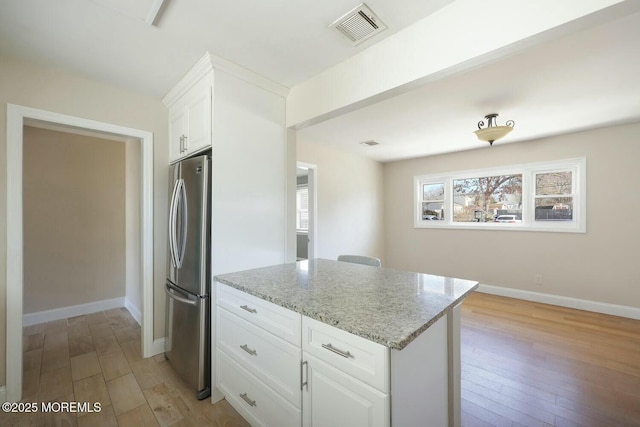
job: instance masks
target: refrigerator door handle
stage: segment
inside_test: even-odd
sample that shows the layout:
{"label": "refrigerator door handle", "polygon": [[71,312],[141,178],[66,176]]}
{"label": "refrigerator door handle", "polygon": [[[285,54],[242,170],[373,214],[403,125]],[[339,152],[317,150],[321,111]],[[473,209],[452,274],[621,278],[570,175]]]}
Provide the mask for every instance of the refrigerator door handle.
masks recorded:
{"label": "refrigerator door handle", "polygon": [[179,181],[181,180],[176,180],[174,183],[174,187],[172,192],[169,213],[169,250],[173,267],[177,267],[177,257],[175,241],[176,239],[176,220],[177,200]]}
{"label": "refrigerator door handle", "polygon": [[176,291],[175,287],[168,283],[166,283],[165,290],[166,294],[171,298],[179,302],[181,302],[189,305],[196,306],[198,305],[198,301],[197,299],[193,300],[188,298],[186,298],[179,296],[177,292],[181,292],[177,290]]}
{"label": "refrigerator door handle", "polygon": [[177,190],[178,194],[177,198],[178,202],[176,208],[176,212],[179,207],[182,211],[182,239],[181,244],[179,250],[177,246],[177,242],[174,241],[174,245],[176,245],[176,259],[178,268],[182,268],[183,263],[186,249],[187,231],[188,223],[187,198],[185,184],[184,179],[179,179],[178,181]]}

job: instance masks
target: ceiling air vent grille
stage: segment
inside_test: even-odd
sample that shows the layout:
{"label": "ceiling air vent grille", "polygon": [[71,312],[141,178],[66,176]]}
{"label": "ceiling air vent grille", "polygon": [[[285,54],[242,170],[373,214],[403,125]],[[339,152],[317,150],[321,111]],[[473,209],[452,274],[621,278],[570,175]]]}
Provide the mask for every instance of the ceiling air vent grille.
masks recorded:
{"label": "ceiling air vent grille", "polygon": [[382,31],[388,27],[363,3],[358,6],[344,15],[333,23],[329,28],[335,28],[352,41],[355,46]]}

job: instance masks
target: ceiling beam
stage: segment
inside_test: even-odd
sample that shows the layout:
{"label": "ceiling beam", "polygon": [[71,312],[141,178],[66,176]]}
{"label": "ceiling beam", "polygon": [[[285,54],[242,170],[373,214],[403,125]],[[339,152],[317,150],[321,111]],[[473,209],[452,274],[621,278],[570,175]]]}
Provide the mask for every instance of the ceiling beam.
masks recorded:
{"label": "ceiling beam", "polygon": [[397,95],[436,80],[474,68],[533,46],[538,43],[563,36],[628,14],[639,9],[638,2],[618,0],[539,0],[535,2],[518,2],[516,6],[511,0],[493,0],[481,6],[474,0],[458,0],[413,25],[396,33],[346,60],[291,88],[287,100],[287,126],[300,129]]}

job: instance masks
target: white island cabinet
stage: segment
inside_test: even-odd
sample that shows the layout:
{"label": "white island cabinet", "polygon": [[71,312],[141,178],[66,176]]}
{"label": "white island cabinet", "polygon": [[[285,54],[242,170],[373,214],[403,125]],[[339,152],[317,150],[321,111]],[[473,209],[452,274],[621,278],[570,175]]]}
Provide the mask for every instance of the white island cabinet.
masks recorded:
{"label": "white island cabinet", "polygon": [[459,303],[477,286],[476,282],[324,260],[310,260],[297,263],[266,267],[217,276],[217,385],[234,408],[254,426],[353,427],[444,427],[460,425]]}

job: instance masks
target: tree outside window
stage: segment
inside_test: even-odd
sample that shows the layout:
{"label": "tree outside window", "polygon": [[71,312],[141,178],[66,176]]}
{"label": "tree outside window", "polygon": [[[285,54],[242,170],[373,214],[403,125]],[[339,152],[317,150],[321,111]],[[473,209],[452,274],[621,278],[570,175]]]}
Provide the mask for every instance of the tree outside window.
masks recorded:
{"label": "tree outside window", "polygon": [[454,202],[454,222],[488,222],[492,221],[501,214],[514,214],[521,220],[522,210],[522,174],[515,175],[505,175],[459,179],[453,180]]}

